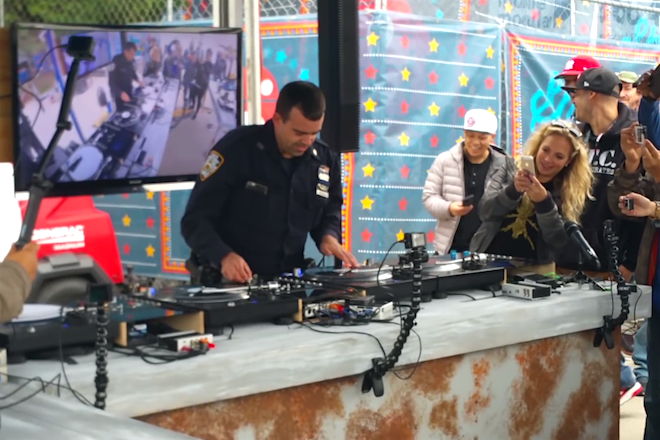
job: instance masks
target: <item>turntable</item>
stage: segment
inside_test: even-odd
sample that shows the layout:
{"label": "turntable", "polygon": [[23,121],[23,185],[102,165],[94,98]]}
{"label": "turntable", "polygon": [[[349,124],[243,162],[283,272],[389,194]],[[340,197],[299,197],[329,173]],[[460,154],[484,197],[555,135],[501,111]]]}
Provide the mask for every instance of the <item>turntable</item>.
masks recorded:
{"label": "turntable", "polygon": [[[14,364],[24,362],[29,358],[47,358],[53,354],[59,358],[59,348],[94,346],[97,335],[96,318],[94,313],[83,310],[64,309],[64,314],[61,306],[42,304],[26,304],[22,313],[19,317],[10,322],[0,325],[0,347],[6,348],[8,355],[8,363]],[[107,327],[109,340],[113,340],[119,333],[119,324],[111,323]]]}
{"label": "turntable", "polygon": [[[204,312],[205,318],[205,326],[208,332],[221,335],[223,327],[236,324],[260,322],[274,322],[280,324],[291,324],[293,316],[300,310],[300,298],[305,295],[305,288],[293,283],[281,281],[273,282],[259,282],[249,285],[224,285],[218,288],[188,285],[165,288],[148,293],[151,301],[175,303],[190,309]],[[133,297],[142,298],[141,294],[132,294]]]}
{"label": "turntable", "polygon": [[[368,265],[352,269],[344,269],[313,268],[305,271],[303,279],[308,281],[320,283],[327,287],[336,288],[351,288],[365,291],[367,295],[373,295],[378,300],[391,301],[393,298],[397,300],[408,300],[412,293],[412,265],[406,270],[402,271],[400,266],[385,264],[379,269],[380,264]],[[422,283],[422,302],[430,302],[436,287],[435,277],[423,276]]]}
{"label": "turntable", "polygon": [[[473,254],[467,253],[461,258],[454,258],[450,255],[431,257],[428,262],[422,264],[422,301],[428,302],[433,298],[444,298],[448,292],[470,289],[488,289],[492,286],[501,284],[505,279],[505,268],[493,263],[494,259],[484,254]],[[398,300],[406,300],[410,298],[412,291],[412,265],[403,254],[397,263],[385,264],[380,270],[380,274],[377,279],[379,264],[364,266],[354,270],[347,269],[329,270],[325,268],[316,268],[305,271],[304,279],[320,282],[327,286],[348,286],[358,289],[366,290],[368,295],[374,295],[377,300],[391,300],[393,296]]]}
{"label": "turntable", "polygon": [[96,180],[95,177],[100,171],[104,162],[104,158],[103,154],[97,147],[88,145],[83,145],[74,152],[67,160],[64,166],[64,174],[72,180],[77,182],[91,180]]}

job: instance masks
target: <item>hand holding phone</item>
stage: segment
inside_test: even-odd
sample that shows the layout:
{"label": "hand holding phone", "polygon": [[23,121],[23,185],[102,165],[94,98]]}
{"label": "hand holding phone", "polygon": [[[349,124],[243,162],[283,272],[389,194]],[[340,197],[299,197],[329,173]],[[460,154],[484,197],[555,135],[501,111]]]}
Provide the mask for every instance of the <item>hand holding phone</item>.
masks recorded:
{"label": "hand holding phone", "polygon": [[474,202],[474,195],[470,194],[464,198],[462,202],[462,206],[465,207],[472,206]]}

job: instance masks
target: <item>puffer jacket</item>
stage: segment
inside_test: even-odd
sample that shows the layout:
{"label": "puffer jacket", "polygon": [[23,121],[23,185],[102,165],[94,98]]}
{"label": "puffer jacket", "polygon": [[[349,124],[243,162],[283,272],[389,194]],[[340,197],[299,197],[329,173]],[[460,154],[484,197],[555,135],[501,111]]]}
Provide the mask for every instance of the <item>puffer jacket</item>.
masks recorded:
{"label": "puffer jacket", "polygon": [[[464,141],[457,144],[450,149],[438,155],[430,169],[424,186],[422,200],[427,211],[437,220],[433,245],[436,252],[442,255],[448,253],[458,226],[460,218],[452,216],[449,211],[449,207],[452,202],[461,202],[465,196],[464,159],[463,155]],[[489,187],[488,183],[498,169],[504,167],[507,163],[514,164],[513,159],[497,146],[491,144],[491,165],[486,177],[485,188]]]}

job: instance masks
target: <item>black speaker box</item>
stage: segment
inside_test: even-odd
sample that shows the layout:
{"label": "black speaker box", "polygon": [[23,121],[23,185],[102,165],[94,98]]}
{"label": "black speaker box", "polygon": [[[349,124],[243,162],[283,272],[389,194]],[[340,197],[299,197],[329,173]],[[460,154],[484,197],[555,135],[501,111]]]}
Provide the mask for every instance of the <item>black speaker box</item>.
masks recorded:
{"label": "black speaker box", "polygon": [[326,112],[321,137],[335,152],[355,152],[359,150],[360,126],[360,117],[359,44],[358,0],[317,0],[318,16],[319,72],[320,86],[326,98]]}

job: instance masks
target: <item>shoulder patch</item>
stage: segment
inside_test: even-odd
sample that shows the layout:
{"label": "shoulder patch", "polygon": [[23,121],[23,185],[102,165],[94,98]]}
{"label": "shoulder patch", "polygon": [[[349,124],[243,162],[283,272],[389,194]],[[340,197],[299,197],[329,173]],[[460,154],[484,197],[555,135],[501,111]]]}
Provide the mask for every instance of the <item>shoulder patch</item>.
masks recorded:
{"label": "shoulder patch", "polygon": [[207,179],[220,169],[224,162],[224,157],[219,153],[215,151],[211,151],[204,164],[200,173],[200,178],[202,182]]}

